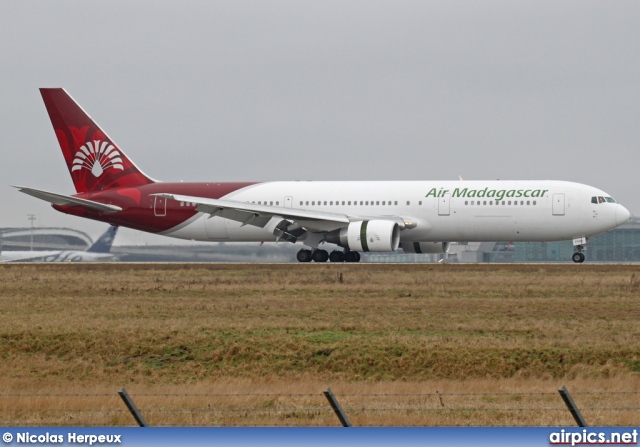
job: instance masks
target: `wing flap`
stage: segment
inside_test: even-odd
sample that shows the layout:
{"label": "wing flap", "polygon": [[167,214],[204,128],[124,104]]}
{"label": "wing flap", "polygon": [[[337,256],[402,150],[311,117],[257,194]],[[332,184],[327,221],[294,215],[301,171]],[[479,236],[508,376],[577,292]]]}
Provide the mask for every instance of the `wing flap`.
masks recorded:
{"label": "wing flap", "polygon": [[[249,224],[263,228],[268,224],[272,216],[266,216],[259,213],[231,208],[227,208],[216,206],[201,204],[196,205],[197,210],[208,214],[212,217],[217,216],[236,221],[241,222],[243,226]],[[194,203],[198,203],[191,200],[189,200]]]}
{"label": "wing flap", "polygon": [[262,205],[231,200],[217,199],[162,193],[152,195],[174,200],[193,203],[197,204],[196,209],[202,212],[240,222],[246,225],[252,225],[263,227],[275,216],[291,220],[313,231],[331,231],[348,225],[353,219],[344,214],[321,212],[274,206]]}

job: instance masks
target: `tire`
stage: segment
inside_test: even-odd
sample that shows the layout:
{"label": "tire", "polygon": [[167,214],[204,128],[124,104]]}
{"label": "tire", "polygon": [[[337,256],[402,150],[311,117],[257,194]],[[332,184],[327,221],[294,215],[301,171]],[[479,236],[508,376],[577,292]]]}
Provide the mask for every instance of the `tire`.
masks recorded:
{"label": "tire", "polygon": [[344,262],[345,260],[345,256],[344,252],[335,250],[337,251],[332,251],[329,256],[329,261],[332,262]]}
{"label": "tire", "polygon": [[314,250],[311,255],[313,261],[316,262],[325,262],[329,259],[329,255],[327,251],[318,249],[319,250]]}
{"label": "tire", "polygon": [[312,257],[312,254],[310,250],[304,249],[300,249],[296,256],[296,257],[299,262],[310,262]]}
{"label": "tire", "polygon": [[344,254],[344,256],[345,262],[349,262],[350,263],[355,262],[359,262],[360,258],[359,252],[349,251]]}
{"label": "tire", "polygon": [[580,252],[577,252],[573,254],[572,257],[573,262],[577,263],[581,263],[584,262],[585,258],[585,256],[584,254]]}

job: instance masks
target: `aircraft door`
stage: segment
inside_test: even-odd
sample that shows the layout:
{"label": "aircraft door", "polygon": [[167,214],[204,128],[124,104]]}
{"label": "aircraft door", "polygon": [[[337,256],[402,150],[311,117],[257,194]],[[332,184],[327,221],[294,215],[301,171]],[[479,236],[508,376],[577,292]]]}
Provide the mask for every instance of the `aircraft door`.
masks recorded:
{"label": "aircraft door", "polygon": [[286,196],[284,199],[284,207],[287,208],[292,208],[293,198],[292,196]]}
{"label": "aircraft door", "polygon": [[561,216],[565,215],[565,193],[558,193],[553,195],[552,200],[552,214],[555,216]]}
{"label": "aircraft door", "polygon": [[166,203],[167,199],[163,197],[157,197],[156,195],[154,202],[154,212],[155,216],[166,216]]}
{"label": "aircraft door", "polygon": [[451,194],[447,193],[442,197],[438,198],[438,214],[441,216],[446,216],[450,215],[450,195]]}

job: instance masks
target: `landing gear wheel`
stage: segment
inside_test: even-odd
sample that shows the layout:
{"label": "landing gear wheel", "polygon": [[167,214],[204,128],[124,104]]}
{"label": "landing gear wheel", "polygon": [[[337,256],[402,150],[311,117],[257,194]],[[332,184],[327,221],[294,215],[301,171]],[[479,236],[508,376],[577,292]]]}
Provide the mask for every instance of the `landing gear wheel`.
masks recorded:
{"label": "landing gear wheel", "polygon": [[584,254],[580,252],[577,252],[573,254],[572,257],[573,262],[577,263],[581,263],[584,262],[585,258],[585,256]]}
{"label": "landing gear wheel", "polygon": [[299,262],[310,262],[312,257],[312,253],[310,250],[304,249],[300,249],[302,250],[299,250],[296,256],[296,257]]}
{"label": "landing gear wheel", "polygon": [[314,250],[311,255],[311,259],[312,258],[314,262],[325,262],[329,259],[329,255],[327,251],[318,249],[319,250]]}
{"label": "landing gear wheel", "polygon": [[360,254],[357,252],[351,251],[347,251],[349,252],[345,252],[344,257],[345,262],[359,262],[360,260]]}
{"label": "landing gear wheel", "polygon": [[329,256],[329,261],[332,262],[344,262],[345,260],[345,256],[344,252],[336,250],[337,251],[332,251]]}

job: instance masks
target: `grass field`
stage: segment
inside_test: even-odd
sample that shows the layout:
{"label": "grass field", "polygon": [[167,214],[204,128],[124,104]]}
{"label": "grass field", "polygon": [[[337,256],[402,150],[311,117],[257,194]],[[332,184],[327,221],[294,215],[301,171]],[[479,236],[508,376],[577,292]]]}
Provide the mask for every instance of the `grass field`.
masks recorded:
{"label": "grass field", "polygon": [[0,265],[0,425],[133,425],[133,421],[115,392],[124,385],[152,425],[337,425],[337,421],[321,393],[328,385],[347,409],[353,425],[541,425],[574,424],[555,390],[565,383],[591,425],[640,425],[640,266],[619,265],[208,265],[71,264],[67,265]]}

